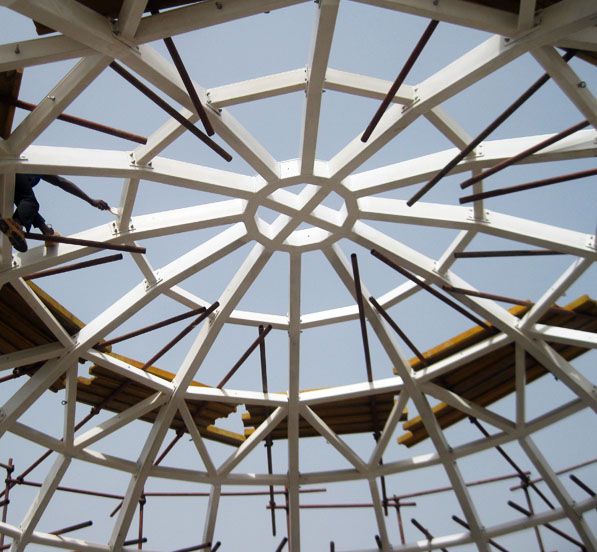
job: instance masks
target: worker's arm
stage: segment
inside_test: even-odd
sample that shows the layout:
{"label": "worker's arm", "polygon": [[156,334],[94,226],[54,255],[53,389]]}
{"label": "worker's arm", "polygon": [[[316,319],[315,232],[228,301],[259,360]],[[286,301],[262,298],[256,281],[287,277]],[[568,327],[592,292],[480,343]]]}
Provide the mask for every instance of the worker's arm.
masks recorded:
{"label": "worker's arm", "polygon": [[101,210],[106,210],[110,209],[109,205],[104,200],[98,199],[93,199],[90,197],[81,189],[77,185],[65,178],[57,175],[41,175],[42,179],[83,200],[95,207]]}

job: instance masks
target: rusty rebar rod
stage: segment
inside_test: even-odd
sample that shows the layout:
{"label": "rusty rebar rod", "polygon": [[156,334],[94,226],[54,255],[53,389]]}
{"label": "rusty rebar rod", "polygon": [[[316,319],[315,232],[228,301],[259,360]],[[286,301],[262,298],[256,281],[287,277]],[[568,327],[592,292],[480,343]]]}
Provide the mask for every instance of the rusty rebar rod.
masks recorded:
{"label": "rusty rebar rod", "polygon": [[387,312],[378,302],[373,296],[368,299],[380,314],[392,328],[402,339],[421,362],[426,367],[428,363],[424,356],[420,351],[408,337],[405,333],[390,316]]}
{"label": "rusty rebar rod", "polygon": [[[124,499],[124,495],[120,495],[88,490],[72,487],[63,486],[59,486],[55,489],[58,491],[97,497],[115,499],[120,500]],[[16,479],[11,480],[15,481],[17,485],[21,485],[33,487],[42,487],[42,483],[29,481],[22,479],[20,480]]]}
{"label": "rusty rebar rod", "polygon": [[543,249],[533,249],[531,250],[494,250],[466,251],[456,252],[453,254],[454,258],[479,258],[502,257],[540,256],[559,255],[564,255],[568,253]]}
{"label": "rusty rebar rod", "polygon": [[[577,469],[585,467],[593,464],[597,462],[597,458],[594,458],[587,461],[584,461],[557,471],[554,473],[557,475],[561,475]],[[543,481],[542,477],[531,480],[531,482],[536,483]],[[518,485],[510,488],[511,491],[520,489],[523,485]]]}
{"label": "rusty rebar rod", "polygon": [[[55,117],[59,120],[120,138],[145,145],[147,142],[147,138],[130,132],[108,126],[92,121],[64,113]],[[30,111],[37,109],[38,105],[17,99],[14,99],[4,96],[0,98],[0,102],[11,104],[18,108]]]}
{"label": "rusty rebar rod", "polygon": [[[457,516],[456,515],[452,515],[451,517],[453,521],[454,521],[465,528],[470,531],[470,527],[468,523]],[[492,539],[488,539],[489,544],[490,544],[502,552],[509,552],[508,550],[496,542]]]}
{"label": "rusty rebar rod", "polygon": [[143,541],[144,519],[144,508],[147,501],[143,492],[139,500],[139,513],[138,536],[138,541],[137,546],[138,550],[142,550]]}
{"label": "rusty rebar rod", "polygon": [[65,265],[55,268],[40,271],[27,275],[22,278],[25,280],[31,280],[45,277],[90,267],[122,260],[123,256],[122,253],[76,263]]}
{"label": "rusty rebar rod", "polygon": [[[164,37],[163,41],[180,76],[192,102],[202,122],[206,132],[210,136],[214,135],[214,130],[209,120],[206,112],[199,98],[194,85],[178,51],[172,38],[170,37]],[[152,15],[159,15],[159,9],[151,10]]]}
{"label": "rusty rebar rod", "polygon": [[[268,383],[266,356],[265,341],[263,338],[259,343],[260,353],[260,362],[262,386],[262,391],[265,395],[269,392]],[[270,435],[265,440],[268,475],[273,475],[273,460],[272,451],[273,441]],[[272,529],[272,535],[276,537],[276,523],[275,510],[273,507],[270,512]],[[274,491],[273,485],[269,485],[269,502],[270,506],[275,506]],[[265,330],[263,325],[259,325],[258,330],[259,335],[261,336]]]}
{"label": "rusty rebar rod", "polygon": [[104,348],[112,345],[164,327],[186,319],[196,315],[198,315],[206,311],[206,307],[200,307],[184,313],[141,328],[111,339],[102,341],[99,345]]}
{"label": "rusty rebar rod", "polygon": [[[6,471],[5,486],[4,493],[4,499],[2,503],[2,516],[1,518],[3,523],[7,522],[8,507],[10,503],[10,491],[11,487],[10,482],[11,475],[14,471],[13,457],[10,457],[7,464],[2,464],[2,466]],[[3,549],[5,536],[3,532],[0,535],[0,549]]]}
{"label": "rusty rebar rod", "polygon": [[378,534],[374,535],[374,539],[379,550],[383,550],[383,544]]}
{"label": "rusty rebar rod", "polygon": [[185,548],[178,549],[172,552],[192,552],[198,550],[206,549],[210,549],[211,547],[211,542],[208,542]]}
{"label": "rusty rebar rod", "polygon": [[135,539],[127,540],[123,542],[123,546],[127,546],[132,545],[140,543],[138,542],[146,543],[148,539],[145,537],[141,539]]}
{"label": "rusty rebar rod", "polygon": [[281,552],[285,546],[288,541],[288,537],[284,537],[281,541],[277,548],[276,547],[276,552]]}
{"label": "rusty rebar rod", "polygon": [[[530,479],[529,477],[504,450],[501,446],[497,445],[495,448],[497,451],[518,474],[522,482],[526,485],[531,487],[550,509],[556,509],[545,495],[541,491]],[[472,424],[476,426],[479,430],[487,439],[490,435],[480,422],[474,417],[470,415],[469,419]]]}
{"label": "rusty rebar rod", "polygon": [[[527,483],[523,484],[522,488],[525,498],[529,512],[534,515],[534,507]],[[539,552],[546,552],[541,533],[539,526],[534,526],[533,530],[535,534],[539,549]]]}
{"label": "rusty rebar rod", "polygon": [[383,115],[388,108],[397,92],[407,77],[410,71],[423,50],[438,24],[438,20],[431,20],[401,70],[361,137],[362,142],[367,142],[372,133],[381,119]]}
{"label": "rusty rebar rod", "polygon": [[83,522],[50,532],[49,534],[56,535],[56,536],[75,531],[93,525],[93,521],[89,520],[84,522]]}
{"label": "rusty rebar rod", "polygon": [[[468,155],[486,138],[505,121],[549,80],[551,75],[545,73],[534,83],[491,123],[474,139],[447,164],[425,185],[407,201],[407,205],[411,206],[423,196],[445,176],[461,161]],[[575,52],[571,50],[563,56],[564,61],[568,61],[574,56]]]}
{"label": "rusty rebar rod", "polygon": [[211,548],[210,552],[215,552],[220,548],[221,544],[220,540],[219,542],[218,540],[212,548]]}
{"label": "rusty rebar rod", "polygon": [[592,497],[595,497],[596,495],[595,491],[594,491],[587,485],[577,477],[575,475],[571,474],[569,477],[573,482],[588,494]]}
{"label": "rusty rebar rod", "polygon": [[110,64],[111,68],[147,97],[198,138],[220,156],[227,161],[231,161],[232,156],[171,106],[152,90],[144,84],[127,70],[115,61]]}
{"label": "rusty rebar rod", "polygon": [[530,182],[512,186],[465,196],[458,199],[460,204],[468,203],[487,198],[500,196],[523,191],[534,189],[568,181],[586,178],[597,175],[597,168],[576,172]]}
{"label": "rusty rebar rod", "polygon": [[547,139],[542,141],[535,145],[495,165],[489,169],[464,181],[460,185],[462,190],[514,164],[576,132],[590,125],[589,121],[585,120]]}
{"label": "rusty rebar rod", "polygon": [[[361,333],[365,358],[367,377],[369,383],[373,383],[373,378],[367,329],[364,307],[364,302],[361,284],[357,255],[353,253],[351,256],[351,260],[355,290],[358,308]],[[376,401],[374,397],[369,398],[373,428],[373,436],[376,444],[380,437],[378,410]],[[386,485],[384,476],[380,476],[380,480],[382,493],[382,502],[384,510],[384,514],[388,516],[388,506]],[[383,459],[380,457],[379,464],[383,465]]]}
{"label": "rusty rebar rod", "polygon": [[476,324],[487,329],[492,327],[469,312],[453,301],[438,292],[425,282],[398,265],[394,262],[383,255],[373,248],[371,254],[407,278],[415,283],[423,289],[471,320]]}
{"label": "rusty rebar rod", "polygon": [[199,324],[204,320],[209,317],[210,314],[219,307],[219,302],[216,301],[180,332],[161,349],[148,361],[142,366],[141,370],[146,370],[156,361],[170,350]]}
{"label": "rusty rebar rod", "polygon": [[167,455],[173,448],[176,444],[182,437],[184,434],[184,430],[178,430],[172,440],[164,450],[160,456],[158,457],[154,463],[154,466],[158,466],[165,458]]}
{"label": "rusty rebar rod", "polygon": [[131,245],[107,243],[103,242],[69,237],[65,236],[49,235],[25,232],[25,238],[40,241],[66,244],[83,246],[101,249],[113,250],[134,253],[146,254],[146,248],[138,246]]}
{"label": "rusty rebar rod", "polygon": [[[431,542],[434,538],[432,534],[414,518],[411,518],[411,523],[427,538],[428,542]],[[440,548],[441,552],[446,552],[448,551],[444,548]]]}
{"label": "rusty rebar rod", "polygon": [[24,374],[20,372],[15,369],[8,375],[1,378],[0,379],[0,384],[13,379],[16,379]]}
{"label": "rusty rebar rod", "polygon": [[393,498],[394,506],[396,510],[398,524],[401,542],[404,545],[406,542],[403,523],[401,511],[402,507],[416,506],[416,502],[403,502],[398,496],[394,495]]}
{"label": "rusty rebar rod", "polygon": [[[209,492],[146,492],[145,497],[208,497],[212,494]],[[265,496],[269,495],[269,490],[264,491],[246,491],[226,492],[222,492],[220,496],[238,497],[239,496]],[[299,494],[306,494],[326,492],[327,488],[316,488],[314,489],[300,489]],[[285,491],[274,491],[274,494],[279,495],[284,495]]]}
{"label": "rusty rebar rod", "polygon": [[[377,505],[373,503],[317,503],[313,504],[300,504],[299,509],[356,509],[373,508]],[[416,506],[416,502],[402,502],[400,506]],[[393,506],[395,503],[394,499],[388,497],[388,503]],[[282,505],[276,505],[274,509],[283,509],[286,507]],[[269,509],[271,508],[268,504],[265,509]]]}
{"label": "rusty rebar rod", "polygon": [[[582,542],[579,541],[563,531],[549,523],[543,523],[542,525],[546,528],[568,541],[580,547],[582,551],[586,551],[586,549]],[[534,514],[511,500],[506,503],[512,508],[518,511],[528,517],[534,516],[532,515]]]}
{"label": "rusty rebar rod", "polygon": [[335,545],[334,541],[330,541],[330,552],[335,552]]}
{"label": "rusty rebar rod", "polygon": [[216,388],[221,389],[230,379],[248,358],[251,354],[264,340],[267,335],[272,329],[272,325],[268,324],[263,332],[259,332],[258,336],[243,354],[241,357],[224,377],[218,384]]}

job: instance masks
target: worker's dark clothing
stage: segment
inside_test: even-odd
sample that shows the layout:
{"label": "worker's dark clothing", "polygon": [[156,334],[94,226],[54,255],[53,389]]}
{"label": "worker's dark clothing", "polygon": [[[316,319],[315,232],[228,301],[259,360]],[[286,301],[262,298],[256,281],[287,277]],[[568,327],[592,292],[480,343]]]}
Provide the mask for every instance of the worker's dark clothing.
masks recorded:
{"label": "worker's dark clothing", "polygon": [[29,231],[32,225],[37,228],[43,228],[45,225],[45,220],[39,213],[40,206],[32,189],[39,183],[41,178],[39,175],[27,174],[15,174],[15,184],[14,201],[16,208],[13,218],[20,223]]}

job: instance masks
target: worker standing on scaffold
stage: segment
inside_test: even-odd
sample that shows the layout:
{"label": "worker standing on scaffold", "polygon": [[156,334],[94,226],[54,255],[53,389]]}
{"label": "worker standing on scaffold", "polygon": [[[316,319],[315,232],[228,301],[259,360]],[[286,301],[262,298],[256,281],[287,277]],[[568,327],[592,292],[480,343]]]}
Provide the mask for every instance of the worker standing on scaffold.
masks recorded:
{"label": "worker standing on scaffold", "polygon": [[[81,199],[101,210],[109,210],[110,206],[104,200],[91,198],[75,184],[64,177],[53,175],[16,174],[15,181],[14,201],[16,208],[12,218],[0,219],[0,229],[7,237],[16,250],[24,253],[28,249],[23,228],[28,232],[32,226],[37,227],[46,236],[60,236],[45,220],[39,213],[40,207],[33,190],[40,180],[44,180]],[[54,242],[47,241],[45,246],[51,246]]]}

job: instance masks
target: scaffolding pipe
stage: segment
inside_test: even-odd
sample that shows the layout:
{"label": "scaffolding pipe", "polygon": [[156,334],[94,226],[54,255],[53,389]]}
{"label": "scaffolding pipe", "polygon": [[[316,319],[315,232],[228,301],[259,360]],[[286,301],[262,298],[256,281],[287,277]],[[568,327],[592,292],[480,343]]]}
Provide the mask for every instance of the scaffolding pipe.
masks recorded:
{"label": "scaffolding pipe", "polygon": [[361,142],[367,142],[372,133],[391,103],[398,90],[405,80],[428,41],[439,23],[437,20],[431,20],[394,82],[373,117],[363,134],[361,138]]}
{"label": "scaffolding pipe", "polygon": [[66,533],[75,531],[84,528],[88,527],[93,525],[93,521],[89,520],[84,522],[63,528],[49,533],[50,534],[58,536]]}
{"label": "scaffolding pipe", "polygon": [[[117,137],[145,145],[148,138],[119,129],[108,126],[92,121],[63,113],[55,117],[59,120]],[[1,97],[0,102],[12,105],[18,108],[29,111],[33,111],[38,108],[38,105],[20,100],[7,97]]]}
{"label": "scaffolding pipe", "polygon": [[464,181],[460,185],[462,190],[516,163],[545,148],[582,129],[590,125],[589,121],[585,120],[547,139],[542,141],[535,145],[495,165],[489,169]]}
{"label": "scaffolding pipe", "polygon": [[64,236],[50,235],[25,232],[24,234],[27,239],[48,242],[74,245],[90,247],[94,248],[112,250],[144,254],[146,253],[146,248],[138,246],[121,244],[116,244],[90,240],[75,238]]}
{"label": "scaffolding pipe", "polygon": [[531,250],[516,250],[472,251],[468,251],[454,252],[453,256],[457,259],[460,258],[477,258],[500,257],[538,256],[559,255],[565,255],[567,253],[542,249],[533,249]]}
{"label": "scaffolding pipe", "polygon": [[123,67],[115,61],[109,64],[112,69],[165,111],[173,118],[198,138],[220,156],[227,161],[231,161],[232,156],[204,133],[189,121],[175,109],[166,102],[157,94],[150,89]]}
{"label": "scaffolding pipe", "polygon": [[563,182],[585,178],[592,176],[597,175],[597,168],[570,173],[554,177],[543,179],[508,187],[461,197],[458,202],[461,204],[468,203],[492,197],[495,197],[547,186]]}
{"label": "scaffolding pipe", "polygon": [[108,256],[70,264],[55,268],[40,271],[24,276],[23,279],[27,281],[72,271],[122,260],[123,256],[122,253]]}
{"label": "scaffolding pipe", "polygon": [[[470,527],[468,523],[457,516],[456,515],[452,515],[451,517],[453,521],[454,521],[465,528],[470,531]],[[490,544],[502,552],[509,552],[507,549],[500,545],[492,539],[488,539],[489,544]]]}
{"label": "scaffolding pipe", "polygon": [[423,289],[468,318],[477,324],[489,330],[491,326],[470,313],[452,300],[442,295],[425,282],[420,279],[398,265],[374,249],[372,249],[371,254],[401,274],[408,279],[412,281]]}

